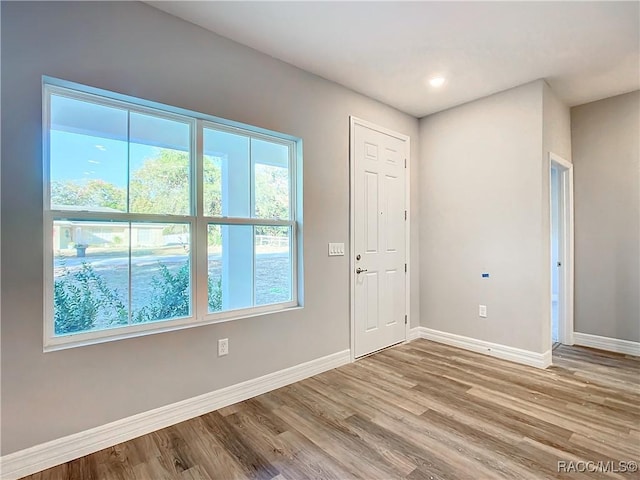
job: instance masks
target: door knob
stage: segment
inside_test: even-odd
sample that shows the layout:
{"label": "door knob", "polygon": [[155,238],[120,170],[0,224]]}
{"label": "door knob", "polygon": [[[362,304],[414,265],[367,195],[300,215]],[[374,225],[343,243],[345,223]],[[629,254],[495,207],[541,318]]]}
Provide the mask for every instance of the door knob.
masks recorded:
{"label": "door knob", "polygon": [[369,271],[367,270],[369,269],[363,269],[359,267],[356,269],[356,273],[359,274],[365,272]]}

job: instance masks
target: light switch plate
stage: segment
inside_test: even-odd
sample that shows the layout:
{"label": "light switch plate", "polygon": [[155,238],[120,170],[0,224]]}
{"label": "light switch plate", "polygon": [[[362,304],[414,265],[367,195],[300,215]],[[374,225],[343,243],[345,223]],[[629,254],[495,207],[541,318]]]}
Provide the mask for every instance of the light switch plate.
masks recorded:
{"label": "light switch plate", "polygon": [[330,256],[344,256],[345,252],[344,247],[344,243],[329,243],[328,250],[329,257]]}

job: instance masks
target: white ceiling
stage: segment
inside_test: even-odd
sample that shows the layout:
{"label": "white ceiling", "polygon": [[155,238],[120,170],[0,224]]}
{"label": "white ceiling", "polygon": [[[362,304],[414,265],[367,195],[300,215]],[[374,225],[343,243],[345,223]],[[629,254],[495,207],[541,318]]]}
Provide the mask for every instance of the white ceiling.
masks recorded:
{"label": "white ceiling", "polygon": [[[640,2],[392,2],[147,2],[164,11],[388,104],[417,117],[432,113],[540,78],[545,78],[557,95],[570,107],[640,88]],[[427,85],[426,79],[442,74],[448,81],[438,90]]]}

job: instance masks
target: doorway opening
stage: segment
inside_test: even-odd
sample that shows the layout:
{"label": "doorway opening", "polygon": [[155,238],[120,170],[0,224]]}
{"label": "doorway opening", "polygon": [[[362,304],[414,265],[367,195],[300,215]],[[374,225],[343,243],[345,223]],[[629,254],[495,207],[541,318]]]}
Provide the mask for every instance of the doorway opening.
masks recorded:
{"label": "doorway opening", "polygon": [[551,307],[550,318],[551,342],[554,347],[560,344],[573,345],[573,281],[574,277],[573,266],[573,165],[556,154],[550,153],[550,237]]}

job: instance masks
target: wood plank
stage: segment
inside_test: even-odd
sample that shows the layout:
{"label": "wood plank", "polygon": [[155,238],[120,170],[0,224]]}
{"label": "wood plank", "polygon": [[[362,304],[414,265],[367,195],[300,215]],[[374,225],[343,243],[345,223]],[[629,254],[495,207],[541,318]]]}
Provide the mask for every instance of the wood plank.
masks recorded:
{"label": "wood plank", "polygon": [[640,461],[640,362],[638,358],[579,347],[558,346],[553,352],[554,365],[545,371],[423,340],[419,340],[387,349],[350,364],[276,390],[33,475],[24,480],[103,480],[322,479],[401,479],[412,480],[544,478],[640,478],[606,472],[558,472],[559,461]]}

